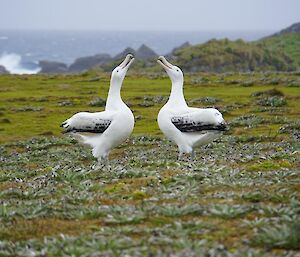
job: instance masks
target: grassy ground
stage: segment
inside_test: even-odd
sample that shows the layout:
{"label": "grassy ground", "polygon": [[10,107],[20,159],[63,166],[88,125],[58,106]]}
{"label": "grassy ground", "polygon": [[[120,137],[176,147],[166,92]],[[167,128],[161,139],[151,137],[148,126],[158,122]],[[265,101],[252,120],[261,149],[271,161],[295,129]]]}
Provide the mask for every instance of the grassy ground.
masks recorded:
{"label": "grassy ground", "polygon": [[217,106],[230,124],[230,130],[217,141],[198,150],[194,161],[176,161],[176,147],[162,138],[156,123],[156,114],[165,101],[170,89],[169,80],[159,74],[129,75],[124,82],[122,96],[135,112],[136,124],[133,136],[118,148],[112,151],[110,165],[99,170],[92,169],[95,162],[90,151],[71,138],[60,134],[59,124],[75,112],[84,110],[95,111],[103,109],[101,101],[94,98],[98,95],[105,99],[108,89],[109,75],[92,72],[75,76],[0,76],[1,103],[0,110],[1,155],[0,190],[0,256],[204,256],[299,256],[300,252],[300,142],[300,103],[299,74],[278,73],[232,74],[196,74],[187,76],[185,90],[186,99],[194,106]]}

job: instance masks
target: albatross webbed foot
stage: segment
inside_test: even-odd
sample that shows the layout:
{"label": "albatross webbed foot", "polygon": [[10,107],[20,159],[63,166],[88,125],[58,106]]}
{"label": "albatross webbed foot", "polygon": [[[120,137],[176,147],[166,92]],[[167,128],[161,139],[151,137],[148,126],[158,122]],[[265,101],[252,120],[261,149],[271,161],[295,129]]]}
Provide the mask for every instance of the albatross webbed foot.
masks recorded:
{"label": "albatross webbed foot", "polygon": [[98,162],[91,167],[95,170],[98,170],[106,168],[109,170],[111,170],[111,167],[110,162],[108,157],[100,157],[99,159],[98,157]]}
{"label": "albatross webbed foot", "polygon": [[180,151],[177,157],[177,161],[181,161],[182,159],[182,157],[183,153],[181,152]]}

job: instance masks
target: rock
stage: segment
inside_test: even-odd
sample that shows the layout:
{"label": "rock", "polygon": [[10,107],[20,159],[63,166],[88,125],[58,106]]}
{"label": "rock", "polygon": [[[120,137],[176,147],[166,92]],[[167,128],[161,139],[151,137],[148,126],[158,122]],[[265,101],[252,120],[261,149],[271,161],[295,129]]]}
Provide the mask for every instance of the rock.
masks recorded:
{"label": "rock", "polygon": [[143,60],[151,59],[152,58],[156,58],[158,56],[152,49],[147,46],[143,44],[142,44],[138,50],[136,51],[135,56],[137,58]]}
{"label": "rock", "polygon": [[271,36],[277,36],[289,33],[300,33],[300,22],[298,23],[296,23],[276,33]]}
{"label": "rock", "polygon": [[22,67],[28,70],[36,70],[40,68],[38,64],[33,62],[23,62],[22,60],[21,64],[21,68]]}
{"label": "rock", "polygon": [[171,54],[176,53],[174,52],[180,49],[185,48],[192,46],[191,45],[188,41],[186,42],[181,45],[177,47],[172,50]]}
{"label": "rock", "polygon": [[39,61],[39,66],[41,69],[39,73],[54,74],[60,73],[64,73],[68,72],[68,68],[66,64],[59,62],[51,61],[41,60],[43,61]]}
{"label": "rock", "polygon": [[176,54],[176,51],[180,49],[186,48],[191,46],[191,45],[188,41],[179,46],[174,48],[171,52],[165,55],[166,58],[172,60],[173,60]]}
{"label": "rock", "polygon": [[191,45],[187,40],[186,42],[181,45],[182,46],[176,47],[179,48],[184,48],[192,46]]}
{"label": "rock", "polygon": [[124,59],[125,58],[127,54],[131,54],[135,55],[135,53],[136,51],[132,48],[129,47],[125,49],[120,53],[118,54],[114,57],[114,60]]}
{"label": "rock", "polygon": [[9,74],[9,73],[4,66],[0,65],[0,74]]}
{"label": "rock", "polygon": [[71,64],[69,68],[69,72],[81,72],[86,71],[96,66],[106,64],[112,61],[112,59],[110,55],[108,54],[96,54],[98,55],[83,57],[79,58],[75,60],[73,64]]}

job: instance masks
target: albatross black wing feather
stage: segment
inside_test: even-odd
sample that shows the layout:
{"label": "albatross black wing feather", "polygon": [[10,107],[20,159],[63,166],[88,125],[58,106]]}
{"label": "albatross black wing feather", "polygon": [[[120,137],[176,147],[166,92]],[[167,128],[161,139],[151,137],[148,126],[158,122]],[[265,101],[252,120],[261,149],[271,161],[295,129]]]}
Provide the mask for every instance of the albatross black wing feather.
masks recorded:
{"label": "albatross black wing feather", "polygon": [[190,132],[209,131],[225,131],[227,128],[226,124],[222,123],[214,124],[212,123],[196,122],[186,117],[173,117],[171,120],[175,127],[182,132]]}
{"label": "albatross black wing feather", "polygon": [[86,123],[82,124],[72,127],[66,127],[65,133],[66,132],[80,132],[99,133],[103,133],[110,125],[112,121],[110,120],[98,119],[94,121],[93,121],[89,124]]}

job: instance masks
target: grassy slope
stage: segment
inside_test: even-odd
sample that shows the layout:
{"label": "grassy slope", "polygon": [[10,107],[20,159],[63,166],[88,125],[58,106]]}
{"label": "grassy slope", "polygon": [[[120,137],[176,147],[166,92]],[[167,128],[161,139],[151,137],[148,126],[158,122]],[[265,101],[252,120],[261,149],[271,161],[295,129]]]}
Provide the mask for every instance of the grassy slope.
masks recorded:
{"label": "grassy slope", "polygon": [[300,65],[300,33],[289,33],[287,34],[283,34],[283,35],[266,38],[259,41],[257,42],[259,43],[263,43],[270,48],[276,51],[282,51],[293,59],[298,66]]}
{"label": "grassy slope", "polygon": [[[131,256],[167,256],[174,253],[184,256],[218,253],[222,256],[250,256],[245,253],[257,256],[282,256],[299,253],[300,238],[298,226],[300,217],[299,131],[300,127],[299,119],[300,109],[299,76],[295,74],[258,73],[254,74],[198,74],[186,76],[185,94],[188,101],[193,100],[195,106],[216,106],[223,112],[232,129],[217,142],[198,150],[195,162],[176,161],[176,146],[162,139],[155,121],[157,112],[164,102],[155,103],[156,98],[144,100],[145,96],[169,95],[169,79],[155,75],[143,76],[131,75],[125,79],[122,95],[140,117],[137,121],[133,137],[111,153],[111,165],[95,171],[92,167],[95,163],[90,151],[67,136],[60,136],[59,123],[75,112],[85,110],[96,111],[102,108],[87,105],[98,94],[105,99],[107,91],[109,78],[107,74],[88,73],[83,76],[0,76],[1,104],[1,122],[0,221],[0,256],[26,256],[36,254],[52,256],[90,256],[98,251],[106,256],[118,256],[122,253]],[[251,95],[256,92],[269,90],[275,88],[279,90],[286,96],[276,98],[265,95],[255,97]],[[73,106],[59,106],[62,101],[71,101]],[[200,97],[208,97],[209,103],[194,100]],[[101,81],[93,81],[94,76],[99,76]],[[45,137],[39,134],[54,134]],[[269,102],[276,106],[268,106]]]}
{"label": "grassy slope", "polygon": [[299,68],[300,60],[300,33],[291,33],[283,35],[267,38],[253,42],[245,42],[241,40],[231,41],[226,39],[222,40],[211,40],[206,43],[192,46],[175,51],[175,57],[178,64],[187,70],[194,71],[213,71],[222,72],[235,70],[236,71],[244,71],[281,70],[279,71],[294,70]]}

